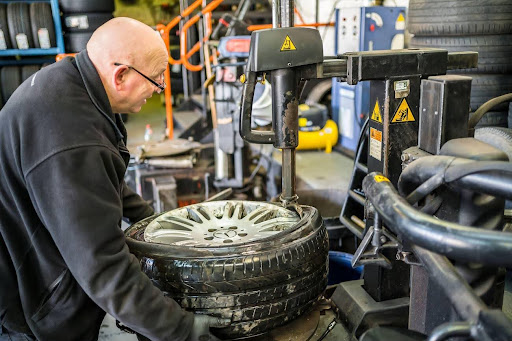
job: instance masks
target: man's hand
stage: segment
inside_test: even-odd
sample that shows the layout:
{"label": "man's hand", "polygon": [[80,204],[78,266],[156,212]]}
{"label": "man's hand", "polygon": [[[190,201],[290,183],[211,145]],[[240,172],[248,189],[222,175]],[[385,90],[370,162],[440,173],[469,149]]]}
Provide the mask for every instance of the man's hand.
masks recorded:
{"label": "man's hand", "polygon": [[192,327],[192,330],[187,340],[188,341],[218,341],[220,340],[211,334],[209,328],[212,327],[228,327],[231,321],[228,319],[224,319],[210,316],[206,315],[200,315],[196,314],[194,317],[194,323]]}

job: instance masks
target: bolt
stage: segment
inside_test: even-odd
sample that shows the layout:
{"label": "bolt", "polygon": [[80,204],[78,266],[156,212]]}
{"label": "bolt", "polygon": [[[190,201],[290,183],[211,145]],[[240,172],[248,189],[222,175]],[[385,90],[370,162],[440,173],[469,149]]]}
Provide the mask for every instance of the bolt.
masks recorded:
{"label": "bolt", "polygon": [[401,160],[404,162],[409,160],[409,158],[410,158],[408,154],[402,154],[401,156]]}
{"label": "bolt", "polygon": [[386,242],[387,240],[385,236],[381,236],[380,239],[381,244],[387,243]]}
{"label": "bolt", "polygon": [[292,63],[288,62],[287,64],[290,68],[292,65]]}

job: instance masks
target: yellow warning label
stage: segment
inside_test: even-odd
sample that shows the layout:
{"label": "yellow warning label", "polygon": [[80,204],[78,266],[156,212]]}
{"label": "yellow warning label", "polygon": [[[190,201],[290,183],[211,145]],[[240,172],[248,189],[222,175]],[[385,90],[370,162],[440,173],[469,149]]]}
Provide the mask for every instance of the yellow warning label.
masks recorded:
{"label": "yellow warning label", "polygon": [[378,98],[375,104],[374,108],[372,112],[371,119],[377,122],[382,123],[383,123],[379,105]]}
{"label": "yellow warning label", "polygon": [[415,119],[407,102],[405,98],[401,101],[401,102],[392,119],[391,123],[413,122],[415,121]]}
{"label": "yellow warning label", "polygon": [[299,118],[298,124],[299,122],[299,127],[306,127],[307,125],[307,118]]}
{"label": "yellow warning label", "polygon": [[404,30],[405,28],[405,18],[403,14],[404,13],[400,13],[395,23],[395,29],[398,30]]}
{"label": "yellow warning label", "polygon": [[281,47],[280,51],[289,51],[296,50],[296,48],[295,46],[288,35],[287,35]]}
{"label": "yellow warning label", "polygon": [[376,182],[384,182],[382,181],[390,182],[389,179],[382,175],[376,175],[374,178]]}
{"label": "yellow warning label", "polygon": [[371,138],[380,142],[382,142],[382,131],[376,130],[378,129],[371,128],[370,131],[370,136]]}

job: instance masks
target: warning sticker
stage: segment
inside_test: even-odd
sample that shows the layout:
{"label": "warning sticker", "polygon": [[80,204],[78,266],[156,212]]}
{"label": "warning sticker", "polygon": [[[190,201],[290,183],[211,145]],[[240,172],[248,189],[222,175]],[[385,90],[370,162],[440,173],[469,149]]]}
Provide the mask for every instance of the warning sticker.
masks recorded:
{"label": "warning sticker", "polygon": [[415,119],[407,102],[405,98],[401,101],[401,102],[394,115],[392,119],[391,123],[414,122],[416,120]]}
{"label": "warning sticker", "polygon": [[381,182],[385,181],[386,182],[390,182],[390,180],[384,176],[382,175],[376,175],[374,178],[376,182]]}
{"label": "warning sticker", "polygon": [[375,104],[374,108],[371,115],[371,119],[374,121],[381,123],[383,123],[382,118],[381,111],[380,113],[380,108],[378,100],[378,98]]}
{"label": "warning sticker", "polygon": [[395,23],[395,29],[398,30],[404,30],[405,28],[405,19],[403,13],[400,13]]}
{"label": "warning sticker", "polygon": [[380,161],[381,161],[382,149],[382,131],[372,128],[370,128],[370,156]]}
{"label": "warning sticker", "polygon": [[0,50],[6,50],[7,48],[5,37],[3,32],[4,31],[0,29]]}
{"label": "warning sticker", "polygon": [[40,48],[44,49],[48,49],[51,48],[50,37],[49,32],[47,28],[39,28],[37,32],[38,36],[38,40],[39,42]]}
{"label": "warning sticker", "polygon": [[20,33],[15,36],[15,37],[18,49],[28,49],[29,47],[28,39],[26,34],[22,33]]}
{"label": "warning sticker", "polygon": [[281,47],[280,51],[289,51],[296,50],[296,48],[295,46],[288,35],[287,35]]}

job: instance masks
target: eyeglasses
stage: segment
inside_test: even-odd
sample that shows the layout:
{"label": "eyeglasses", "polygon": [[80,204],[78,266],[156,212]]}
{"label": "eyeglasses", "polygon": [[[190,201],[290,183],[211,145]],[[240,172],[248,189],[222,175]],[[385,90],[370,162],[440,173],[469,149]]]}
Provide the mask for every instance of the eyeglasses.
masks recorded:
{"label": "eyeglasses", "polygon": [[141,72],[139,71],[135,68],[129,65],[119,63],[115,62],[114,65],[117,66],[125,66],[133,70],[139,74],[150,82],[159,89],[158,93],[161,93],[166,88],[166,84],[165,81],[160,84],[156,82],[152,79]]}

